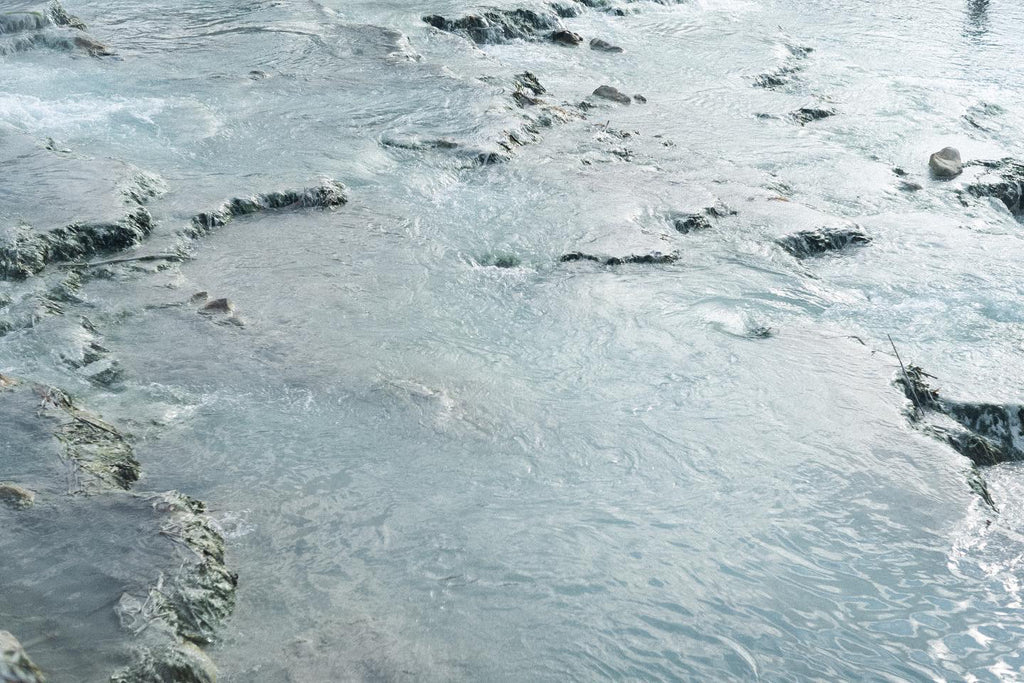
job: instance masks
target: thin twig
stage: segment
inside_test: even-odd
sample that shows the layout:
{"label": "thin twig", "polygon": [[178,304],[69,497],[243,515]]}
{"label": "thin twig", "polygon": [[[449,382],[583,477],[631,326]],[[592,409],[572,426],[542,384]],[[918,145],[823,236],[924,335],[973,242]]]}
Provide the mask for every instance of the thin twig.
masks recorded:
{"label": "thin twig", "polygon": [[128,257],[96,262],[76,262],[61,264],[62,267],[75,268],[88,268],[134,262],[146,262],[162,260],[177,261],[183,260],[182,256],[175,254],[159,254],[157,255],[149,255],[134,257]]}
{"label": "thin twig", "polygon": [[902,371],[905,383],[910,390],[915,407],[919,409],[922,408],[922,404],[918,396],[915,388],[913,382],[912,382],[900,356],[890,335],[886,334],[888,338],[899,363]]}

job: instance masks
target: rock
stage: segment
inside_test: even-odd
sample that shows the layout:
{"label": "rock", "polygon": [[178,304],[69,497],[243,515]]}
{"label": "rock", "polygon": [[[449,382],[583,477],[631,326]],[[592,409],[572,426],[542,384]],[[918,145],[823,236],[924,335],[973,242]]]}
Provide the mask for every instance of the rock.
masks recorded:
{"label": "rock", "polygon": [[607,85],[603,85],[594,90],[593,95],[599,98],[610,100],[621,104],[628,105],[632,102],[631,98],[615,88]]}
{"label": "rock", "polygon": [[604,258],[593,255],[580,252],[573,252],[563,255],[560,259],[562,263],[581,261],[590,261],[599,263],[609,266],[614,266],[628,264],[665,264],[672,263],[679,259],[677,254],[665,254],[661,252],[653,252],[649,254],[641,255],[630,255],[623,257],[616,257]]}
{"label": "rock", "polygon": [[638,103],[641,104],[646,104],[648,100],[647,99],[646,97],[640,94],[637,94],[633,96],[633,100]]}
{"label": "rock", "polygon": [[190,297],[190,303],[195,304],[206,302],[208,300],[209,296],[208,292],[204,291],[201,291],[194,294]]}
{"label": "rock", "polygon": [[765,339],[773,337],[775,334],[774,328],[763,326],[758,326],[747,329],[747,337],[754,339]]}
{"label": "rock", "polygon": [[803,125],[815,121],[834,116],[837,114],[836,110],[829,108],[803,107],[791,113],[789,117]]}
{"label": "rock", "polygon": [[184,643],[179,645],[154,649],[146,649],[136,655],[136,661],[133,665],[115,673],[110,679],[110,683],[215,683],[217,679],[216,669],[209,657],[197,647],[188,643]]}
{"label": "rock", "polygon": [[702,214],[691,214],[686,216],[675,218],[673,224],[676,230],[684,235],[693,232],[712,229],[712,225],[706,216]]}
{"label": "rock", "polygon": [[985,164],[992,169],[993,176],[986,176],[965,188],[970,195],[980,198],[991,197],[1000,200],[1014,216],[1020,217],[1024,216],[1024,164],[1010,159],[1006,159]]}
{"label": "rock", "polygon": [[777,240],[778,245],[797,258],[805,258],[843,249],[851,245],[862,245],[870,243],[870,238],[858,228],[823,228],[813,231],[802,231]]}
{"label": "rock", "polygon": [[701,213],[685,214],[672,214],[668,217],[677,231],[683,234],[711,229],[712,225],[709,218],[719,219],[736,215],[738,212],[718,201],[715,205],[705,208]]}
{"label": "rock", "polygon": [[23,279],[41,271],[46,265],[53,262],[77,260],[103,253],[126,249],[137,245],[151,233],[153,226],[149,212],[140,206],[116,223],[77,223],[46,232],[34,232],[24,229],[16,230],[5,240],[0,240],[0,278]]}
{"label": "rock", "polygon": [[929,161],[929,167],[934,177],[941,178],[952,178],[961,174],[963,170],[963,165],[959,151],[951,147],[946,147],[930,156]]}
{"label": "rock", "polygon": [[566,30],[558,30],[550,33],[550,39],[553,43],[574,47],[583,42],[583,38],[579,34]]}
{"label": "rock", "polygon": [[902,178],[908,175],[907,171],[900,167],[895,167],[891,170],[895,175]]}
{"label": "rock", "polygon": [[211,212],[198,214],[193,217],[188,235],[192,237],[199,237],[208,233],[215,228],[225,225],[236,217],[262,212],[306,208],[333,208],[347,204],[346,189],[344,185],[332,180],[326,180],[318,186],[299,191],[274,192],[233,199]]}
{"label": "rock", "polygon": [[17,639],[10,633],[6,631],[0,631],[0,681],[7,683],[44,683],[45,679],[42,673],[31,660]]}
{"label": "rock", "polygon": [[536,41],[551,37],[556,31],[569,33],[561,23],[559,15],[552,11],[543,11],[525,8],[508,10],[492,9],[479,14],[472,14],[456,19],[449,19],[439,15],[429,15],[422,18],[424,22],[440,30],[463,35],[478,44],[500,44],[515,40]]}
{"label": "rock", "polygon": [[209,302],[200,309],[200,313],[209,314],[229,314],[233,313],[235,309],[234,304],[225,298],[221,298]]}
{"label": "rock", "polygon": [[623,48],[619,47],[599,38],[595,38],[590,41],[589,45],[592,50],[610,53],[620,53],[624,52]]}
{"label": "rock", "polygon": [[[914,405],[914,419],[929,418],[928,432],[946,442],[978,466],[989,466],[1009,461],[1024,460],[1024,405],[1004,405],[954,401],[941,397],[939,391],[931,387],[926,379],[931,377],[919,367],[910,364],[905,375],[900,371],[895,382],[901,386],[906,396]],[[951,418],[954,424],[945,424],[935,419],[936,414]]]}
{"label": "rock", "polygon": [[[3,504],[13,509],[24,509],[32,506],[35,501],[35,493],[15,484],[7,482],[0,482],[0,504]],[[1,675],[0,680],[3,680]]]}
{"label": "rock", "polygon": [[908,192],[916,192],[922,190],[923,186],[918,183],[910,181],[902,181],[897,185],[901,191]]}

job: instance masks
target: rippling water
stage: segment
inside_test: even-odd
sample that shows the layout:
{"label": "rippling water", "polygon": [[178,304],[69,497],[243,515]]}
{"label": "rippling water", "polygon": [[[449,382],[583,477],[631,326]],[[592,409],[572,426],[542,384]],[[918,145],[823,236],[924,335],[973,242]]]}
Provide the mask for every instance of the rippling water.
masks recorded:
{"label": "rippling water", "polygon": [[[992,203],[961,204],[951,186],[927,177],[928,154],[952,144],[968,159],[1020,158],[1024,108],[1024,6],[1000,0],[878,1],[696,0],[672,6],[638,1],[624,17],[589,10],[565,25],[624,47],[622,55],[530,42],[480,46],[422,23],[422,14],[461,15],[473,7],[462,2],[251,0],[69,0],[68,6],[116,56],[98,58],[45,44],[0,55],[0,225],[56,226],[105,214],[115,180],[129,168],[159,175],[170,191],[148,205],[158,226],[142,252],[170,249],[191,216],[237,195],[305,187],[327,176],[347,184],[351,202],[340,209],[245,216],[196,243],[183,264],[124,271],[89,281],[64,311],[0,338],[0,371],[63,387],[134,435],[148,490],[179,489],[206,501],[228,540],[229,562],[241,575],[237,610],[210,652],[225,681],[442,680],[1015,680],[1024,674],[1022,588],[1024,474],[1012,463],[985,472],[1000,513],[988,510],[968,487],[969,460],[909,425],[887,333],[905,356],[938,376],[945,395],[996,402],[1022,402],[1022,225]],[[111,628],[117,583],[102,566],[83,611],[41,619],[17,598],[0,594],[0,626],[18,633],[53,681],[105,680],[81,639],[81,623]],[[506,163],[478,166],[473,156],[523,124],[510,96],[512,77],[526,70],[540,78],[552,103],[578,103],[603,83],[646,96],[648,104],[598,104],[583,117],[545,129]],[[872,235],[870,246],[819,259],[794,260],[773,241],[791,232],[853,222]],[[123,381],[103,388],[59,360],[85,315],[123,370]],[[674,264],[609,266],[558,261],[572,250],[603,255],[679,252]],[[738,211],[703,233],[679,234],[669,217],[719,202]],[[187,304],[197,290],[231,299],[244,326],[216,324]],[[0,283],[0,305],[33,295],[52,268],[36,279]],[[776,90],[753,87],[756,76],[799,63],[791,83]],[[834,108],[838,115],[802,126],[785,115],[807,106]],[[4,547],[0,570],[31,566],[21,545]],[[902,192],[892,167],[905,168],[922,190]],[[458,142],[455,151],[415,144],[438,139]],[[78,533],[111,540],[99,521]]]}

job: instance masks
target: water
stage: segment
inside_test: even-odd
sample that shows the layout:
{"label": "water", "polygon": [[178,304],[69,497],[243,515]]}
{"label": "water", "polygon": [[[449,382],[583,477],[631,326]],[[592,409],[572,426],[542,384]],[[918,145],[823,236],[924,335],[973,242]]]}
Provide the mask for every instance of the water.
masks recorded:
{"label": "water", "polygon": [[[589,11],[566,25],[625,48],[621,55],[523,42],[480,47],[422,24],[422,14],[460,15],[471,8],[460,2],[82,2],[68,7],[117,58],[43,47],[0,57],[0,221],[46,227],[110,214],[117,178],[139,169],[161,176],[169,192],[147,205],[158,225],[140,254],[172,249],[190,216],[234,196],[309,186],[324,176],[347,183],[351,200],[345,208],[242,217],[191,246],[191,259],[163,270],[149,263],[86,283],[74,303],[0,339],[0,372],[61,386],[135,436],[145,490],[179,489],[207,502],[228,539],[229,564],[241,574],[237,610],[210,651],[225,681],[430,680],[1014,680],[1021,676],[1021,473],[1012,463],[984,473],[1001,512],[994,516],[968,488],[969,461],[907,423],[887,333],[953,397],[1011,403],[1022,401],[1021,225],[991,202],[959,203],[952,184],[927,178],[927,154],[952,144],[968,159],[1024,156],[1018,133],[1024,123],[1022,7],[996,0],[886,3],[703,0],[677,5],[637,3],[625,18]],[[545,129],[506,164],[475,166],[463,149],[486,149],[523,122],[510,97],[511,77],[528,69],[542,81],[551,103],[578,103],[602,83],[647,96],[647,105],[600,104],[583,118]],[[105,680],[79,642],[80,614],[41,621],[10,595],[2,595],[0,625],[18,634],[53,680]],[[782,234],[854,222],[872,236],[872,245],[821,259],[795,260],[773,243]],[[83,314],[125,375],[114,387],[98,386],[59,358],[81,343]],[[668,217],[720,202],[740,212],[704,232],[679,235]],[[669,265],[558,263],[571,250],[616,257],[656,251],[680,255]],[[187,302],[198,290],[232,299],[244,326],[217,324]],[[53,267],[36,279],[2,285],[12,312],[58,273]],[[775,91],[752,87],[754,77],[794,63],[801,66],[792,83]],[[833,106],[838,115],[802,127],[784,116],[801,106]],[[398,149],[389,141],[457,140],[459,151]],[[901,192],[893,167],[906,169],[923,190]],[[98,522],[80,531],[110,543],[109,527]],[[8,545],[2,568],[30,566]],[[87,617],[109,628],[112,612],[96,608]],[[96,579],[94,603],[118,592]]]}

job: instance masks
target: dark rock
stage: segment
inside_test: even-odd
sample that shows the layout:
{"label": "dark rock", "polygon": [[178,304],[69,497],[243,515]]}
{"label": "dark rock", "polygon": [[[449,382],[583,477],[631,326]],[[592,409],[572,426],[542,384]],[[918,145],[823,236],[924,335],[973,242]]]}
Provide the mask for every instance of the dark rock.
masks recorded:
{"label": "dark rock", "polygon": [[6,631],[0,631],[0,681],[7,683],[44,683],[45,679],[42,673],[31,660],[17,639],[10,633]]}
{"label": "dark rock", "polygon": [[204,291],[201,291],[194,294],[190,297],[190,303],[195,304],[206,302],[208,300],[209,296],[208,292]]}
{"label": "dark rock", "polygon": [[0,277],[22,279],[39,272],[50,262],[77,260],[106,252],[122,250],[139,244],[153,230],[151,215],[143,207],[138,207],[117,223],[77,223],[43,233],[20,230],[7,239],[0,241]]}
{"label": "dark rock", "polygon": [[590,41],[590,47],[592,50],[610,53],[622,53],[624,50],[620,47],[612,44],[600,38],[595,38]]}
{"label": "dark rock", "polygon": [[775,331],[774,328],[763,326],[759,326],[748,329],[747,336],[753,339],[766,339],[775,335]]}
{"label": "dark rock", "polygon": [[802,125],[837,115],[835,109],[828,108],[803,107],[791,113],[790,117]]}
{"label": "dark rock", "polygon": [[709,218],[719,219],[736,215],[738,212],[719,202],[714,205],[706,208],[699,213],[676,215],[670,215],[670,220],[677,231],[684,234],[711,229],[713,227]]}
{"label": "dark rock", "polygon": [[1009,461],[1024,460],[1024,405],[1002,405],[955,401],[941,397],[939,391],[929,385],[927,378],[932,378],[919,367],[911,365],[897,376],[896,382],[915,407],[914,421],[939,415],[950,417],[955,424],[947,425],[932,419],[926,430],[943,440],[978,466],[989,466]]}
{"label": "dark rock", "polygon": [[851,245],[864,245],[870,243],[870,238],[858,228],[822,228],[814,231],[802,231],[777,240],[778,244],[792,255],[798,258],[805,258],[843,249]]}
{"label": "dark rock", "polygon": [[959,151],[951,147],[946,147],[930,156],[929,161],[929,167],[933,176],[939,178],[952,178],[961,174],[963,170],[963,165]]}
{"label": "dark rock", "polygon": [[892,171],[896,176],[901,177],[905,177],[908,175],[907,171],[900,167],[893,167]]}
{"label": "dark rock", "polygon": [[574,47],[583,42],[583,38],[579,34],[566,30],[558,30],[550,33],[550,40],[555,43]]}
{"label": "dark rock", "polygon": [[676,230],[683,234],[711,229],[712,225],[706,216],[702,214],[691,214],[687,216],[675,218],[673,224]]}
{"label": "dark rock", "polygon": [[633,96],[633,100],[638,103],[641,104],[646,104],[648,100],[647,99],[646,97],[640,94],[637,94]]}
{"label": "dark rock", "polygon": [[623,257],[616,257],[604,258],[593,255],[580,252],[574,252],[563,255],[560,259],[562,263],[581,261],[588,261],[600,263],[609,266],[614,266],[628,264],[665,264],[672,263],[678,260],[678,255],[674,254],[665,254],[661,252],[655,252],[643,255],[630,255]]}
{"label": "dark rock", "polygon": [[286,210],[304,208],[334,208],[348,203],[344,185],[329,179],[318,186],[299,191],[276,192],[232,199],[213,212],[197,214],[192,220],[191,228],[187,233],[192,237],[199,237],[218,227],[225,225],[236,217],[268,211]]}
{"label": "dark rock", "polygon": [[991,197],[1000,200],[1012,214],[1018,217],[1024,216],[1024,164],[1010,159],[985,164],[993,170],[993,175],[984,177],[966,188],[967,192],[977,198]]}
{"label": "dark rock", "polygon": [[918,183],[909,181],[901,181],[898,186],[901,191],[910,192],[916,192],[922,190],[923,186]]}
{"label": "dark rock", "polygon": [[621,104],[628,105],[632,102],[631,98],[615,88],[607,85],[603,85],[594,90],[593,95],[596,97],[613,101]]}
{"label": "dark rock", "polygon": [[225,298],[221,298],[209,302],[203,306],[200,312],[206,314],[229,314],[233,313],[235,309],[234,304]]}
{"label": "dark rock", "polygon": [[550,38],[554,32],[566,31],[555,11],[541,11],[524,8],[507,10],[492,9],[479,14],[472,14],[456,19],[450,19],[437,15],[423,16],[423,21],[439,30],[464,35],[477,44],[500,44],[515,40],[537,41]]}

